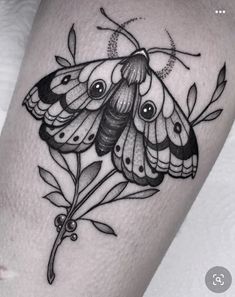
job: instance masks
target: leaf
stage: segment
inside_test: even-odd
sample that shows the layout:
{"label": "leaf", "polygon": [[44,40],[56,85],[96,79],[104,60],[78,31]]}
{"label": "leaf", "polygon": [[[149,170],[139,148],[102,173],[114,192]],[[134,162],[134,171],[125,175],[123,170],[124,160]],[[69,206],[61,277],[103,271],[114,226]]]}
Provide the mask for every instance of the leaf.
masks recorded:
{"label": "leaf", "polygon": [[105,196],[103,200],[102,199],[102,203],[105,202],[111,201],[115,199],[117,197],[123,192],[126,187],[128,183],[126,180],[125,182],[121,182],[113,187]]}
{"label": "leaf", "polygon": [[66,160],[63,155],[56,150],[51,148],[49,148],[49,151],[51,156],[58,165],[67,171],[70,171],[70,169],[68,164]]}
{"label": "leaf", "polygon": [[51,173],[43,168],[39,166],[38,165],[39,171],[39,173],[42,179],[48,184],[55,188],[60,190],[60,187],[58,182],[52,173]]}
{"label": "leaf", "polygon": [[96,161],[98,162],[94,162],[82,170],[79,180],[79,190],[80,192],[84,190],[87,186],[88,187],[91,182],[95,179],[99,172],[101,168],[102,161]]}
{"label": "leaf", "polygon": [[227,81],[223,81],[221,84],[217,85],[217,86],[214,92],[212,97],[211,102],[213,102],[217,101],[222,94],[226,85]]}
{"label": "leaf", "polygon": [[44,196],[43,198],[48,200],[49,201],[54,205],[58,207],[69,207],[70,205],[69,203],[60,192],[54,191],[56,192],[52,192]]}
{"label": "leaf", "polygon": [[76,47],[76,33],[74,29],[74,24],[73,24],[69,32],[68,39],[68,48],[70,52],[72,57],[73,57],[74,63],[75,64]]}
{"label": "leaf", "polygon": [[196,103],[197,97],[197,88],[195,82],[190,88],[188,92],[187,99],[188,114],[188,118],[190,116],[193,111],[194,108]]}
{"label": "leaf", "polygon": [[200,121],[200,122],[203,121],[210,121],[214,120],[219,117],[223,110],[224,109],[219,109],[209,114]]}
{"label": "leaf", "polygon": [[226,69],[226,64],[224,64],[224,65],[221,69],[218,75],[217,82],[217,86],[221,84],[221,83],[225,81]]}
{"label": "leaf", "polygon": [[109,225],[96,221],[91,221],[94,227],[99,231],[106,234],[117,236],[117,235],[112,228],[112,227],[109,226]]}
{"label": "leaf", "polygon": [[71,66],[71,64],[68,60],[64,58],[59,56],[55,56],[56,61],[59,65],[63,67],[67,67]]}
{"label": "leaf", "polygon": [[117,202],[117,200],[130,199],[144,199],[148,198],[152,196],[158,192],[160,191],[157,189],[148,189],[146,190],[140,191],[129,195],[127,196],[116,199]]}

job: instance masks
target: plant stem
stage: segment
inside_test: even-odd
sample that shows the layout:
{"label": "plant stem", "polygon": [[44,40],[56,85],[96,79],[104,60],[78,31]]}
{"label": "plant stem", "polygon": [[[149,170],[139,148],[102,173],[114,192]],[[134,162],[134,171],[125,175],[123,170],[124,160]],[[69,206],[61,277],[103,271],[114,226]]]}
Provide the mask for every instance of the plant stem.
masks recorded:
{"label": "plant stem", "polygon": [[56,254],[58,248],[61,244],[64,238],[64,234],[66,233],[66,229],[65,227],[67,222],[71,219],[73,215],[73,211],[77,203],[79,196],[79,185],[80,165],[80,155],[76,154],[77,165],[77,169],[75,187],[73,201],[71,207],[65,220],[60,231],[59,231],[57,236],[55,240],[50,254],[47,271],[47,277],[49,284],[52,284],[55,278],[54,265]]}
{"label": "plant stem", "polygon": [[211,104],[211,100],[209,103],[201,112],[193,121],[191,121],[192,126],[194,126],[198,124],[198,123],[202,121],[198,121],[207,110]]}
{"label": "plant stem", "polygon": [[58,234],[52,248],[49,259],[47,271],[47,279],[50,285],[51,284],[52,284],[55,278],[54,265],[55,258],[58,247],[59,247],[63,240],[63,236],[66,231],[65,229],[65,225],[64,224],[61,230]]}
{"label": "plant stem", "polygon": [[52,284],[55,278],[54,265],[56,255],[58,248],[66,237],[64,236],[66,232],[66,224],[69,220],[73,218],[73,216],[76,212],[89,198],[104,182],[117,172],[116,168],[112,170],[101,179],[85,196],[81,201],[77,204],[79,197],[79,187],[80,165],[80,155],[76,153],[77,161],[77,169],[75,187],[73,201],[65,220],[55,240],[50,254],[47,271],[47,277],[49,284]]}
{"label": "plant stem", "polygon": [[107,180],[117,172],[117,171],[118,170],[114,169],[112,170],[107,174],[92,188],[84,197],[77,205],[74,209],[72,215],[74,215],[79,208],[84,204],[97,189]]}
{"label": "plant stem", "polygon": [[83,218],[83,217],[90,212],[96,208],[100,206],[102,206],[116,202],[121,200],[128,199],[127,196],[124,196],[124,197],[113,200],[108,201],[104,202],[102,202],[103,200],[99,202],[91,207],[76,219],[76,221],[81,220],[89,220],[91,219]]}

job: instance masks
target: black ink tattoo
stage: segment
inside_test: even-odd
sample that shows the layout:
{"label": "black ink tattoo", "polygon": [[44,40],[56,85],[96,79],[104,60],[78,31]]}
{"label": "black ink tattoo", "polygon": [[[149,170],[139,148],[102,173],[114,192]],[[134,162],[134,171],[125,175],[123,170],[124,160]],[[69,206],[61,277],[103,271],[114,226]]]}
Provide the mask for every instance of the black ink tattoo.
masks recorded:
{"label": "black ink tattoo", "polygon": [[[68,48],[73,62],[56,55],[56,62],[62,67],[43,78],[30,90],[23,103],[34,118],[42,122],[39,133],[41,138],[48,144],[51,157],[68,175],[74,183],[73,201],[65,195],[57,179],[51,172],[39,167],[39,172],[42,179],[54,189],[44,197],[54,205],[65,210],[55,218],[55,225],[58,233],[52,248],[48,265],[47,279],[50,284],[55,280],[54,261],[58,248],[67,237],[76,242],[78,238],[76,231],[77,225],[81,220],[89,222],[99,231],[105,234],[117,236],[116,231],[107,223],[93,220],[88,216],[91,211],[104,205],[127,199],[146,199],[156,194],[159,190],[151,187],[160,186],[166,174],[174,178],[194,178],[198,167],[198,146],[194,127],[202,122],[215,120],[221,114],[222,108],[211,112],[210,107],[221,97],[226,85],[226,69],[225,64],[219,72],[215,89],[208,104],[198,115],[194,115],[197,98],[197,88],[195,82],[188,91],[187,102],[188,113],[185,114],[167,87],[163,82],[163,78],[171,72],[175,61],[189,69],[179,56],[186,55],[199,58],[200,54],[194,54],[176,49],[175,43],[167,31],[171,44],[171,48],[155,47],[148,49],[142,48],[137,40],[126,28],[128,22],[121,25],[111,19],[101,7],[101,14],[114,25],[116,29],[96,27],[100,30],[107,30],[112,32],[108,52],[110,57],[77,64],[76,59],[76,34],[73,25],[68,36]],[[98,157],[111,153],[113,168],[102,179],[98,178],[102,165],[102,161],[93,162],[85,168],[81,168],[81,154],[85,152],[94,144]],[[100,188],[105,182],[117,172],[121,173],[126,180],[113,186],[101,200],[82,213],[78,214],[79,210]],[[136,48],[129,56],[117,57],[117,41],[119,35],[123,35]],[[158,53],[168,55],[170,59],[166,67],[159,71],[150,67],[149,62],[152,56]],[[152,186],[133,193],[128,193],[128,186],[129,181],[141,186]],[[76,158],[76,170],[72,169],[67,158],[73,154]]]}
{"label": "black ink tattoo", "polygon": [[[117,46],[118,48],[118,43],[119,35],[123,33],[121,33],[124,27],[125,27],[131,23],[141,19],[143,18],[133,18],[127,21],[126,21],[120,25],[120,29],[117,29],[114,31],[112,33],[109,40],[107,50],[107,54],[109,58],[113,58],[118,57],[118,51]],[[109,30],[109,28],[105,28],[105,30]],[[98,27],[102,30],[104,30],[100,28],[101,27]]]}

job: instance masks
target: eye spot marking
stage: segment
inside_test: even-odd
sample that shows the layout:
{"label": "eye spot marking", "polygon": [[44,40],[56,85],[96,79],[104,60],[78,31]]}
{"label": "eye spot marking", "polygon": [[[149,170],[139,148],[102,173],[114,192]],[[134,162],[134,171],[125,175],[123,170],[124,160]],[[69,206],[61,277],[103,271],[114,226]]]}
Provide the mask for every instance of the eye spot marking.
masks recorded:
{"label": "eye spot marking", "polygon": [[148,121],[152,119],[155,115],[157,111],[156,107],[153,101],[147,100],[149,101],[147,101],[141,106],[140,111],[140,115],[143,119]]}
{"label": "eye spot marking", "polygon": [[127,165],[130,164],[130,158],[127,157],[125,160],[125,161]]}
{"label": "eye spot marking", "polygon": [[180,134],[182,130],[182,127],[180,123],[178,122],[176,122],[174,126],[174,132],[178,134]]}
{"label": "eye spot marking", "polygon": [[95,80],[92,84],[89,90],[89,93],[91,97],[97,99],[101,98],[104,94],[106,90],[106,85],[105,81],[104,81],[100,79],[99,80]]}
{"label": "eye spot marking", "polygon": [[78,142],[79,136],[75,136],[73,139],[76,143],[77,140]]}
{"label": "eye spot marking", "polygon": [[93,139],[95,135],[93,134],[91,134],[88,138],[89,142],[90,141]]}
{"label": "eye spot marking", "polygon": [[54,127],[53,127],[48,128],[52,131],[56,128]]}
{"label": "eye spot marking", "polygon": [[143,172],[144,170],[143,166],[141,166],[143,165],[139,166],[139,172]]}
{"label": "eye spot marking", "polygon": [[119,152],[121,148],[120,147],[119,145],[116,145],[116,152]]}
{"label": "eye spot marking", "polygon": [[72,75],[67,75],[61,80],[61,84],[65,85],[68,84],[69,80],[70,82],[71,76]]}
{"label": "eye spot marking", "polygon": [[64,132],[63,132],[59,134],[59,138],[63,138],[65,134]]}

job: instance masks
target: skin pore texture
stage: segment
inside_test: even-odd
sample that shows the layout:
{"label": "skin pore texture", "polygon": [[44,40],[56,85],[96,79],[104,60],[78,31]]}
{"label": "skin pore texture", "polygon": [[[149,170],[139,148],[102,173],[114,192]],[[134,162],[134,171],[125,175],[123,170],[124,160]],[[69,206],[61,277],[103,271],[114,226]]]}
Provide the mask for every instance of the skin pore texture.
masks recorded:
{"label": "skin pore texture", "polygon": [[7,270],[14,272],[0,284],[4,296],[66,296],[96,297],[142,296],[153,274],[197,195],[223,144],[234,118],[234,88],[231,82],[235,79],[232,29],[234,25],[234,15],[228,16],[226,22],[215,17],[211,4],[192,1],[149,1],[144,4],[140,1],[93,2],[95,1],[42,1],[31,34],[14,96],[1,138],[0,153],[0,200],[1,212],[0,225],[1,231],[0,280],[4,279]]}

